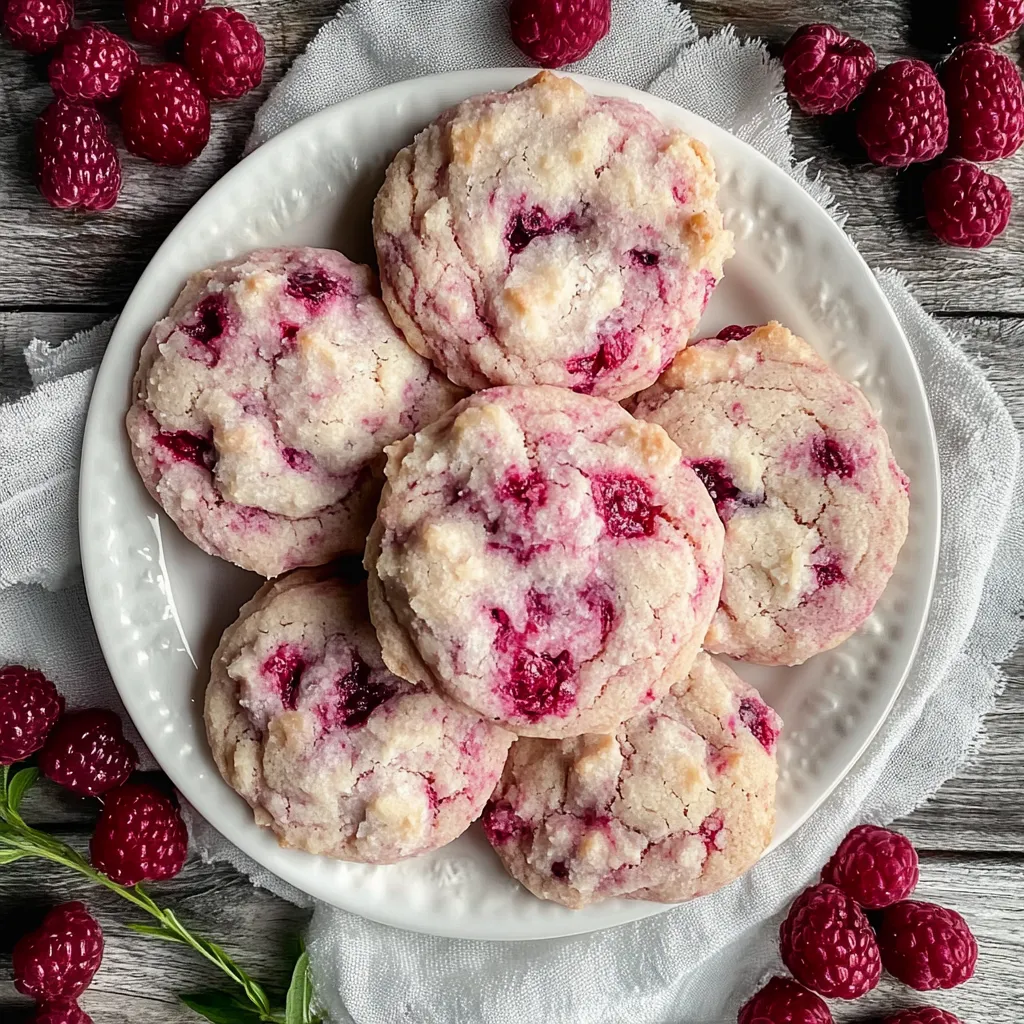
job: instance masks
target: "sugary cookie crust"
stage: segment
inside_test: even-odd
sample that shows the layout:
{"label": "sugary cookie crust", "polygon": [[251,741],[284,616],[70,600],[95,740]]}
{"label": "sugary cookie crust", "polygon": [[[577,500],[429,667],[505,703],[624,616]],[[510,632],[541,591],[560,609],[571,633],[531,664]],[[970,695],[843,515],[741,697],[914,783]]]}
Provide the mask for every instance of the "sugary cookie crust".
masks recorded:
{"label": "sugary cookie crust", "polygon": [[725,525],[725,575],[721,602],[704,643],[706,650],[766,664],[797,664],[844,641],[869,615],[892,573],[908,528],[909,486],[890,449],[887,437],[862,392],[832,371],[806,342],[775,322],[756,328],[727,330],[731,340],[709,339],[695,343],[678,355],[656,385],[637,397],[632,407],[637,417],[663,426],[711,491]]}
{"label": "sugary cookie crust", "polygon": [[455,839],[476,818],[498,779],[512,736],[425,688],[398,678],[385,669],[366,610],[364,585],[340,581],[326,568],[297,571],[265,585],[241,611],[238,621],[225,632],[213,660],[204,714],[211,748],[222,777],[250,803],[258,823],[273,830],[281,845],[348,860],[385,864],[435,849]]}
{"label": "sugary cookie crust", "polygon": [[370,611],[389,668],[406,678],[436,682],[452,697],[519,735],[561,736],[611,729],[686,675],[717,603],[720,585],[722,528],[708,495],[662,429],[638,422],[615,403],[545,386],[497,388],[470,396],[429,428],[388,448],[387,482],[367,547]]}
{"label": "sugary cookie crust", "polygon": [[732,235],[723,228],[713,161],[702,143],[664,125],[638,105],[624,100],[592,96],[570,79],[543,72],[510,92],[472,97],[441,116],[395,157],[374,206],[374,233],[385,303],[412,346],[461,384],[478,390],[495,384],[546,383],[619,400],[647,386],[689,338],[732,250]]}

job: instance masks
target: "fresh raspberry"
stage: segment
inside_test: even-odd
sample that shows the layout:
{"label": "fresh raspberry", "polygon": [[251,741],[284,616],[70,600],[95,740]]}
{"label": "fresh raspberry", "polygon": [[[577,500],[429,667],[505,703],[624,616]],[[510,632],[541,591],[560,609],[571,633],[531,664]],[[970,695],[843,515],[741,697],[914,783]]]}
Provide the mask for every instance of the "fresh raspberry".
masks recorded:
{"label": "fresh raspberry", "polygon": [[957,18],[958,34],[963,39],[997,43],[1018,29],[1024,22],[1024,0],[960,0]]}
{"label": "fresh raspberry", "polygon": [[899,1012],[884,1019],[881,1024],[962,1024],[959,1018],[948,1012],[934,1007],[913,1007]]}
{"label": "fresh raspberry", "polygon": [[786,45],[782,59],[785,70],[785,86],[790,96],[806,114],[832,114],[846,109],[863,91],[876,68],[875,56],[871,47],[827,24],[809,24],[798,28]]}
{"label": "fresh raspberry", "polygon": [[780,952],[783,962],[800,983],[828,998],[856,999],[877,986],[881,972],[879,949],[870,925],[861,908],[839,888],[828,884],[818,884],[807,889],[796,899],[780,929]]}
{"label": "fresh raspberry", "polygon": [[873,825],[865,824],[856,827],[847,835],[822,871],[821,881],[837,886],[865,909],[880,909],[907,898],[913,891],[919,879],[918,855],[910,841],[900,834]]}
{"label": "fresh raspberry", "polygon": [[39,928],[23,936],[16,944],[12,953],[15,985],[19,991],[40,1001],[75,1000],[87,988],[100,965],[103,953],[103,937],[101,928],[81,902],[71,902],[56,907],[47,914]]}
{"label": "fresh raspberry", "polygon": [[737,1024],[833,1024],[833,1017],[827,1005],[816,995],[790,979],[775,976],[740,1009]]}
{"label": "fresh raspberry", "polygon": [[188,28],[184,42],[184,61],[202,90],[210,99],[235,99],[261,83],[265,60],[265,44],[258,28],[241,13],[229,8],[215,7],[204,10],[193,19]]}
{"label": "fresh raspberry", "polygon": [[92,1018],[81,1009],[75,1000],[62,1000],[61,1001],[44,1003],[39,1006],[35,1015],[32,1019],[33,1024],[93,1024]]}
{"label": "fresh raspberry", "polygon": [[0,765],[9,765],[26,758],[42,748],[47,736],[64,710],[64,700],[55,687],[42,673],[20,666],[12,665],[0,668]]}
{"label": "fresh raspberry", "polygon": [[121,719],[111,711],[96,709],[72,713],[65,716],[50,734],[39,758],[40,769],[44,775],[61,786],[83,795],[98,796],[125,783],[138,763],[135,748],[123,737]]}
{"label": "fresh raspberry", "polygon": [[92,106],[57,98],[43,112],[36,122],[36,181],[40,193],[53,207],[96,211],[109,209],[116,203],[121,185],[121,169],[119,157],[101,115]]}
{"label": "fresh raspberry", "polygon": [[70,26],[74,12],[71,0],[8,0],[3,15],[3,32],[13,47],[24,50],[32,54],[40,54],[55,47]]}
{"label": "fresh raspberry", "polygon": [[186,858],[188,837],[186,828],[177,808],[170,799],[149,784],[138,783],[126,785],[107,794],[90,847],[93,865],[113,880],[129,887],[143,880],[161,880],[173,877],[179,873]]}
{"label": "fresh raspberry", "polygon": [[1003,232],[1008,222],[1012,206],[1012,195],[1003,180],[966,161],[954,160],[931,172],[924,182],[924,198],[926,218],[934,234],[943,242],[950,245],[975,248],[985,247]]}
{"label": "fresh raspberry", "polygon": [[583,59],[609,31],[611,19],[611,0],[511,0],[509,15],[512,39],[522,52],[533,62],[547,68],[557,68]]}
{"label": "fresh raspberry", "polygon": [[942,84],[946,92],[949,114],[951,152],[969,159],[982,162],[1004,158],[1016,152],[1024,140],[1024,83],[1014,63],[1006,56],[997,52],[985,43],[969,43],[959,46],[940,68]]}
{"label": "fresh raspberry", "polygon": [[87,24],[68,33],[49,65],[49,80],[54,92],[71,100],[92,101],[110,100],[117,96],[140,62],[137,53],[126,41],[102,26]]}
{"label": "fresh raspberry", "polygon": [[185,31],[191,20],[203,8],[204,0],[125,0],[125,17],[132,35],[140,41],[156,45],[161,44]]}
{"label": "fresh raspberry", "polygon": [[186,70],[173,62],[142,67],[129,82],[123,93],[121,108],[122,130],[126,147],[132,152],[160,164],[177,166],[187,164],[199,154],[209,140],[211,123],[208,101]]}
{"label": "fresh raspberry", "polygon": [[883,963],[886,969],[899,980],[918,991],[955,987],[973,977],[978,954],[977,942],[963,917],[956,912],[932,903],[917,901],[902,901],[883,911],[877,935]]}
{"label": "fresh raspberry", "polygon": [[949,120],[943,90],[933,70],[923,61],[904,59],[889,65],[873,76],[865,92],[857,120],[857,134],[871,161],[885,166],[901,167],[935,158],[946,148],[949,131]]}

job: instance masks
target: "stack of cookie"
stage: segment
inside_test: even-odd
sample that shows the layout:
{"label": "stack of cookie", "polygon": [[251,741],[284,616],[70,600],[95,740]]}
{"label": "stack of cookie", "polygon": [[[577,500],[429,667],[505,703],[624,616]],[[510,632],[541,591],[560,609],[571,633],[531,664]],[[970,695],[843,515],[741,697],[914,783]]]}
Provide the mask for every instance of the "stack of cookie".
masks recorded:
{"label": "stack of cookie", "polygon": [[[718,206],[714,166],[704,146],[626,101],[591,96],[570,80],[544,73],[510,92],[471,98],[444,114],[395,157],[375,204],[373,226],[381,279],[328,249],[263,250],[197,274],[144,346],[127,428],[144,483],[186,536],[206,551],[269,577],[217,648],[205,705],[209,740],[220,771],[282,844],[345,859],[383,864],[439,848],[478,819],[506,868],[535,894],[575,908],[612,895],[675,902],[713,891],[747,870],[771,841],[780,719],[714,652],[766,664],[796,664],[843,641],[866,618],[889,578],[907,529],[907,484],[865,399],[780,324],[734,329],[687,346],[733,247]],[[362,551],[367,580],[342,557]]]}

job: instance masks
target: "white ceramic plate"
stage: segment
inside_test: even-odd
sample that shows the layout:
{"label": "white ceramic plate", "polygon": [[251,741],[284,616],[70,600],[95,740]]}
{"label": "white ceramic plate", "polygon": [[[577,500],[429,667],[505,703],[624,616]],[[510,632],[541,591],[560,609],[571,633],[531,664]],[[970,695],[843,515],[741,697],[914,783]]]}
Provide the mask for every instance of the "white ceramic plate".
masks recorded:
{"label": "white ceramic plate", "polygon": [[[372,868],[281,849],[270,833],[255,826],[248,805],[222,782],[208,752],[201,712],[209,660],[220,634],[261,581],[192,547],[149,498],[135,472],[123,424],[138,352],[152,324],[164,315],[191,272],[259,246],[295,243],[338,248],[355,260],[372,261],[369,210],[388,161],[416,132],[449,105],[475,93],[512,87],[530,72],[498,69],[449,74],[396,84],[327,109],[274,138],[220,180],[176,227],[142,276],[117,324],[93,393],[83,450],[80,507],[82,556],[92,613],[106,660],[128,711],[158,762],[194,806],[231,841],[275,874],[318,898],[390,925],[442,935],[491,939],[528,939],[580,933],[635,920],[667,908],[642,901],[612,900],[576,912],[538,900],[504,874],[477,826],[442,851],[398,865]],[[714,125],[659,99],[609,82],[582,78],[593,92],[629,97],[708,144],[718,163],[727,222],[736,234],[737,254],[705,315],[702,331],[777,318],[810,340],[838,371],[858,382],[882,414],[898,459],[912,482],[911,530],[894,577],[868,624],[837,650],[792,670],[738,666],[785,718],[776,843],[783,842],[843,778],[881,725],[909,669],[928,610],[936,562],[939,522],[937,455],[926,397],[906,339],[868,268],[839,228],[793,180],[759,153]]]}

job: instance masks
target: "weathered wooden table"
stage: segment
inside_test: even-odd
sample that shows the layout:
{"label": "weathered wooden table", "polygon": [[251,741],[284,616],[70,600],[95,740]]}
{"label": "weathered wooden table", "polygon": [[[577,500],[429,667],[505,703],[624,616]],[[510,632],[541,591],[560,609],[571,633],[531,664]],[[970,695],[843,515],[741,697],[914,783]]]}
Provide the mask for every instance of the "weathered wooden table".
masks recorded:
{"label": "weathered wooden table", "polygon": [[[56,342],[117,312],[149,258],[175,222],[240,155],[258,104],[337,6],[336,0],[241,0],[233,4],[258,21],[267,39],[268,69],[262,88],[239,103],[215,108],[213,142],[185,172],[126,158],[124,195],[113,214],[83,218],[49,210],[31,184],[31,134],[34,119],[49,100],[43,64],[0,45],[0,387],[8,399],[28,387],[19,349],[33,335]],[[981,943],[980,969],[970,985],[934,998],[969,1024],[1017,1024],[1024,1019],[1024,726],[1024,651],[1007,664],[1008,686],[986,723],[988,739],[979,760],[945,785],[933,800],[899,825],[922,849],[921,896],[949,903],[966,913]],[[870,264],[899,268],[927,308],[964,333],[1021,425],[1024,421],[1024,153],[1002,169],[1022,206],[1002,240],[982,253],[945,249],[933,243],[919,218],[913,172],[897,175],[867,166],[825,124],[796,116],[797,155],[814,158],[850,214],[848,228]],[[195,1021],[174,994],[220,983],[219,976],[185,949],[149,942],[124,928],[133,917],[124,903],[41,863],[25,861],[0,870],[0,1016],[4,1023],[29,1020],[29,1007],[11,984],[10,949],[27,924],[51,903],[76,898],[89,899],[108,935],[104,964],[82,1003],[98,1023]],[[691,0],[689,5],[703,31],[734,23],[742,34],[758,35],[779,46],[797,24],[834,20],[875,47],[881,63],[906,54],[935,60],[942,52],[940,0]],[[287,942],[303,927],[304,913],[257,889],[231,869],[191,862],[177,880],[160,886],[161,897],[198,930],[221,942],[268,985],[283,985]],[[44,787],[25,806],[25,816],[84,849],[96,808]],[[882,1010],[916,1001],[888,979],[869,998],[835,1010],[837,1021],[865,1021]],[[117,0],[78,0],[78,16],[124,31]],[[1003,46],[1020,57],[1019,45]]]}

